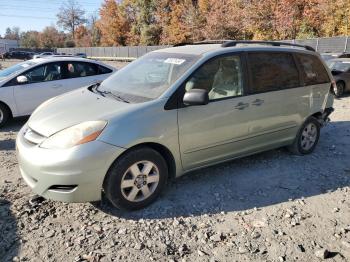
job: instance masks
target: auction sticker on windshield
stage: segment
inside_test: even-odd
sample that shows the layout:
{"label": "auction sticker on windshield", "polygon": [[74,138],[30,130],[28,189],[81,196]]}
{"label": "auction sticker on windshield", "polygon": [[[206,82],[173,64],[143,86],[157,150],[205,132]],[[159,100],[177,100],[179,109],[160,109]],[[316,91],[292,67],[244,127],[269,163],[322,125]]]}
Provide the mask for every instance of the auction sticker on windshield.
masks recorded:
{"label": "auction sticker on windshield", "polygon": [[166,63],[180,65],[185,62],[185,59],[169,58],[168,58],[163,62]]}

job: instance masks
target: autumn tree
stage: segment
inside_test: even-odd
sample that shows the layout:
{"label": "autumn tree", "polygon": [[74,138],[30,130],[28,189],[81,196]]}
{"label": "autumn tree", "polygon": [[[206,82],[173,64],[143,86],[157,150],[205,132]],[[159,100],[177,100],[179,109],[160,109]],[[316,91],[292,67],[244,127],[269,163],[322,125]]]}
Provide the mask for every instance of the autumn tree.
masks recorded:
{"label": "autumn tree", "polygon": [[185,42],[189,42],[201,39],[201,37],[198,33],[199,25],[200,18],[197,4],[190,0],[176,1],[178,0],[160,0],[157,8],[156,17],[157,25],[158,23],[161,27],[162,32],[160,40],[161,44],[171,44]]}
{"label": "autumn tree", "polygon": [[98,18],[96,14],[91,14],[93,15],[90,15],[87,21],[87,27],[89,31],[91,40],[91,46],[98,46],[100,43],[101,36],[101,32],[98,26],[97,25]]}
{"label": "autumn tree", "polygon": [[76,44],[76,46],[81,47],[86,47],[91,46],[91,35],[89,31],[86,26],[82,25],[81,25],[76,28],[75,38],[74,40]]}
{"label": "autumn tree", "polygon": [[241,39],[246,37],[244,22],[244,17],[241,15],[244,11],[242,5],[242,1],[238,0],[223,0],[220,2],[213,0],[207,0],[208,5],[209,5],[206,9],[205,18],[206,16],[206,23],[203,29],[203,34],[206,39]]}
{"label": "autumn tree", "polygon": [[104,1],[100,9],[100,19],[97,23],[97,27],[98,27],[101,33],[101,44],[105,46],[112,46],[125,45],[126,43],[129,26],[120,6],[115,0],[104,0]]}
{"label": "autumn tree", "polygon": [[57,15],[57,20],[58,18],[57,24],[63,28],[64,30],[68,30],[71,34],[72,35],[72,39],[75,39],[75,32],[77,27],[85,23],[86,21],[85,16],[84,18],[85,12],[80,6],[76,0],[67,0],[61,7],[59,12]]}
{"label": "autumn tree", "polygon": [[40,47],[43,48],[50,48],[50,49],[58,47],[63,47],[64,45],[65,40],[66,36],[63,32],[59,32],[54,26],[49,26],[45,28],[44,28],[41,34],[40,35]]}
{"label": "autumn tree", "polygon": [[327,4],[323,14],[327,18],[326,22],[322,24],[322,28],[324,35],[329,36],[348,35],[350,32],[350,0],[327,0]]}

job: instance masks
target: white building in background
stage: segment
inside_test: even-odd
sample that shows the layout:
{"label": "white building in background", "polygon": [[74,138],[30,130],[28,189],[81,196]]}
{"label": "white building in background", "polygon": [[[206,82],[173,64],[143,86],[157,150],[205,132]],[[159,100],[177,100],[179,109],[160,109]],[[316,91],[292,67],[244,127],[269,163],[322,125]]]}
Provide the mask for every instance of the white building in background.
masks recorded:
{"label": "white building in background", "polygon": [[1,39],[0,40],[0,54],[4,53],[5,52],[10,50],[10,48],[17,48],[19,47],[18,42],[17,40]]}

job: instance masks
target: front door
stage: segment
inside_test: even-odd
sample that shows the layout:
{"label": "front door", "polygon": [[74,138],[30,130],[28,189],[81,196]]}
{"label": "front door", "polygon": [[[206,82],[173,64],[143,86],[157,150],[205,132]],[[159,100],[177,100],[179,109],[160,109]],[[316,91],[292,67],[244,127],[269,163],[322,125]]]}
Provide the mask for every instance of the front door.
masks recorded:
{"label": "front door", "polygon": [[186,91],[193,89],[206,89],[209,93],[209,104],[200,106],[193,106],[183,107],[178,109],[179,140],[183,167],[186,171],[198,167],[203,166],[230,158],[235,155],[243,151],[249,140],[245,139],[248,134],[247,114],[249,107],[246,96],[244,96],[244,82],[243,72],[244,72],[240,55],[226,55],[209,60],[194,73],[184,85]]}
{"label": "front door", "polygon": [[27,77],[28,82],[22,84],[18,84],[15,78],[12,82],[14,83],[14,95],[19,115],[28,115],[32,113],[35,109],[35,108],[48,99],[58,95],[64,92],[65,80],[62,80],[61,63],[59,62],[54,62],[38,66],[29,70],[22,74],[22,75]]}

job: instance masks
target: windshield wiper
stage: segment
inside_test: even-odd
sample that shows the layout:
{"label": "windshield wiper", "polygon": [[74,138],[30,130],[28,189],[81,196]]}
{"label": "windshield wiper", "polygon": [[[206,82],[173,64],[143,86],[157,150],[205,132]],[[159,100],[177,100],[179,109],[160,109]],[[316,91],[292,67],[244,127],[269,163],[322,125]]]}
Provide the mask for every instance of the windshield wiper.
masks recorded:
{"label": "windshield wiper", "polygon": [[98,89],[98,88],[100,85],[100,83],[98,83],[94,84],[94,85],[90,87],[93,92],[98,93],[102,96],[105,97],[105,96],[110,94],[112,92],[107,91],[103,91]]}
{"label": "windshield wiper", "polygon": [[129,101],[122,97],[113,93],[110,91],[103,90],[99,90],[98,88],[100,85],[100,83],[98,83],[94,85],[90,88],[95,92],[98,93],[102,96],[104,97],[109,96],[119,101],[125,102],[126,103],[130,103]]}
{"label": "windshield wiper", "polygon": [[127,103],[131,103],[130,102],[122,97],[111,92],[109,92],[108,95],[109,95],[117,100]]}

